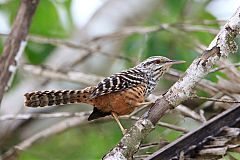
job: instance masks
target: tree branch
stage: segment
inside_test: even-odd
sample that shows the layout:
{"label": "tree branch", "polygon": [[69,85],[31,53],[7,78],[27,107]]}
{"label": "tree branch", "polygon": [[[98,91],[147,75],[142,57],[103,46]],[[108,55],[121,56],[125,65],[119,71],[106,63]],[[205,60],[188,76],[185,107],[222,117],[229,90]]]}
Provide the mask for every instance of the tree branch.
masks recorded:
{"label": "tree branch", "polygon": [[70,82],[83,83],[81,84],[91,85],[95,85],[105,77],[103,77],[91,74],[87,74],[82,72],[72,71],[67,71],[55,70],[52,68],[51,68],[44,66],[39,66],[27,64],[25,64],[20,66],[20,69],[24,71],[25,72],[42,77],[48,78],[52,79],[63,80]]}
{"label": "tree branch", "polygon": [[194,90],[198,82],[200,82],[210,71],[214,64],[218,62],[221,57],[227,57],[230,53],[234,53],[238,50],[236,44],[233,39],[239,34],[240,30],[240,8],[238,8],[236,13],[231,17],[208,47],[199,58],[196,58],[187,70],[184,76],[177,81],[168,91],[163,97],[158,99],[148,112],[143,115],[132,127],[124,136],[115,148],[112,149],[103,159],[107,160],[118,159],[131,159],[136,152],[137,152],[142,140],[153,130],[156,124],[159,120],[165,113],[168,110],[174,108],[179,104],[189,98]]}
{"label": "tree branch", "polygon": [[39,0],[22,0],[15,20],[11,32],[6,41],[4,45],[2,56],[0,58],[0,83],[1,81],[0,90],[0,104],[5,90],[7,90],[9,86],[9,81],[15,72],[17,68],[18,59],[20,58],[23,51],[22,47],[20,46],[24,46],[26,44],[25,40],[31,23],[32,17],[33,16],[39,2]]}
{"label": "tree branch", "polygon": [[[190,23],[186,23],[184,22],[182,23],[165,23],[153,26],[144,27],[134,26],[126,27],[122,29],[112,33],[106,35],[102,35],[97,37],[94,37],[91,41],[95,42],[95,41],[111,39],[122,38],[130,35],[135,33],[140,34],[145,34],[157,32],[164,30],[170,30],[173,28],[188,32],[206,32],[214,34],[214,35],[218,33],[218,30],[212,27],[208,27],[203,25],[195,25]],[[215,23],[216,25],[216,22]]]}

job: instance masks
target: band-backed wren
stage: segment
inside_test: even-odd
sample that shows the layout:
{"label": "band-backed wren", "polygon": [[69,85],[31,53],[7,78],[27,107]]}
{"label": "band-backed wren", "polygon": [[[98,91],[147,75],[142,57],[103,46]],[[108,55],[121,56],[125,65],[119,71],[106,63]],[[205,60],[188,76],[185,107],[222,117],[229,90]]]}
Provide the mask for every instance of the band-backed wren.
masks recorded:
{"label": "band-backed wren", "polygon": [[184,63],[184,61],[174,61],[162,56],[154,56],[147,59],[136,66],[127,70],[117,73],[105,78],[95,86],[91,86],[81,90],[58,90],[40,91],[30,92],[25,94],[25,106],[30,107],[42,107],[47,106],[60,105],[82,103],[86,103],[94,106],[93,111],[89,116],[88,120],[92,120],[109,115],[113,116],[119,125],[123,133],[126,132],[122,126],[119,121],[118,116],[130,114],[135,108],[145,104],[145,100],[152,92],[155,88],[160,78],[173,64],[177,64]]}

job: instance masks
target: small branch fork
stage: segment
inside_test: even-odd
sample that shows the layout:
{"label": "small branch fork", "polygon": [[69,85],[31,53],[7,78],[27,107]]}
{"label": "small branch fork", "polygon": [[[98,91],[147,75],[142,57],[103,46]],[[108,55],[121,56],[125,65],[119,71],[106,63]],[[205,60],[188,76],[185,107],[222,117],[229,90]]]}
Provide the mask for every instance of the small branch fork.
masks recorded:
{"label": "small branch fork", "polygon": [[124,136],[120,141],[117,146],[113,148],[110,152],[102,158],[106,160],[121,159],[131,159],[138,150],[142,140],[153,130],[156,124],[159,120],[166,112],[168,110],[174,108],[182,102],[186,100],[191,97],[191,94],[194,90],[198,82],[199,82],[210,72],[212,67],[218,62],[221,57],[227,57],[230,53],[234,53],[238,50],[236,44],[233,39],[239,34],[240,30],[240,8],[238,8],[236,12],[229,20],[220,31],[215,38],[208,47],[199,58],[196,58],[187,70],[184,76],[177,81],[168,91],[163,97],[159,98],[149,111],[142,116],[131,128]]}
{"label": "small branch fork", "polygon": [[7,90],[10,84],[9,83],[11,76],[13,76],[17,68],[18,59],[20,58],[22,53],[23,53],[24,47],[26,43],[25,41],[31,22],[33,16],[39,2],[39,0],[22,0],[15,20],[11,32],[6,41],[4,45],[2,56],[0,58],[0,83],[1,81],[0,90],[0,104],[3,97],[5,90]]}

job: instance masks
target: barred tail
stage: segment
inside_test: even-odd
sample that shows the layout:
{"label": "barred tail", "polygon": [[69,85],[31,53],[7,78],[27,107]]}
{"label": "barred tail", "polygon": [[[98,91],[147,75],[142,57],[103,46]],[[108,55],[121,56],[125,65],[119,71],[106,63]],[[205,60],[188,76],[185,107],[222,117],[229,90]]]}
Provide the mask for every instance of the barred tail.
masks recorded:
{"label": "barred tail", "polygon": [[62,105],[76,103],[86,103],[89,99],[90,94],[91,96],[92,90],[96,87],[88,87],[82,90],[61,90],[53,91],[55,90],[45,91],[41,91],[31,92],[24,94],[25,98],[25,103],[24,101],[25,106],[30,107],[40,107],[58,105]]}

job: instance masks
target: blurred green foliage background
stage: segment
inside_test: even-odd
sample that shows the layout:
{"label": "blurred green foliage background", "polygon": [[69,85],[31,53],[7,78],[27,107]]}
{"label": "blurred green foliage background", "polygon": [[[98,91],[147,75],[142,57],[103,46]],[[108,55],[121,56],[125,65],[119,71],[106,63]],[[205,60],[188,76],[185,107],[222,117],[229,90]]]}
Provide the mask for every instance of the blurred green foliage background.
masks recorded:
{"label": "blurred green foliage background", "polygon": [[[105,154],[119,141],[122,136],[117,124],[111,120],[105,121],[98,121],[73,128],[66,131],[60,134],[45,138],[37,142],[30,148],[21,152],[19,159],[24,160],[29,160],[56,159],[60,160],[71,159],[99,159]],[[173,59],[184,60],[187,62],[183,65],[177,65],[173,67],[184,72],[194,58],[200,54],[195,51],[196,46],[193,39],[204,45],[208,45],[214,38],[213,34],[199,31],[195,32],[184,31],[179,27],[172,27],[171,29],[147,34],[132,34],[123,40],[120,52],[129,57],[140,57],[144,59],[150,56],[157,55],[162,55]],[[152,10],[148,17],[142,21],[138,22],[137,26],[157,26],[161,24],[171,24],[176,25],[185,22],[195,25],[203,25],[218,29],[220,26],[216,23],[205,25],[204,20],[216,21],[216,18],[206,10],[206,6],[212,1],[208,0],[199,1],[177,0],[162,0],[161,5]],[[51,38],[56,38],[67,39],[73,34],[75,28],[70,10],[71,8],[71,0],[56,1],[52,0],[41,0],[31,25],[30,34],[43,36]],[[30,64],[43,64],[48,57],[53,53],[55,46],[47,44],[40,44],[32,42],[28,42],[24,56]],[[160,127],[157,127],[148,137],[144,143],[158,142],[162,139],[171,142],[183,133]],[[161,120],[163,121],[181,126],[192,128],[196,128],[199,124],[195,123],[188,119],[173,113],[166,116]],[[12,24],[19,4],[19,0],[11,0],[0,5],[0,11],[6,13],[10,24]],[[166,90],[173,83],[166,80],[162,80],[160,85],[162,90]],[[67,14],[67,23],[62,21],[61,13],[59,15],[59,7]],[[225,76],[218,72],[207,77],[207,78],[215,82],[217,80],[216,75]],[[129,128],[133,122],[129,120],[122,120],[125,127]],[[230,57],[236,62],[240,60],[239,53]],[[2,50],[3,43],[5,38],[0,37],[0,49]],[[20,78],[15,77],[15,86],[22,80]],[[126,61],[125,68],[135,65]],[[0,151],[4,151],[8,147],[3,147]],[[13,141],[17,143],[19,139]],[[15,133],[17,135],[21,130]],[[152,152],[151,148],[148,152]]]}

